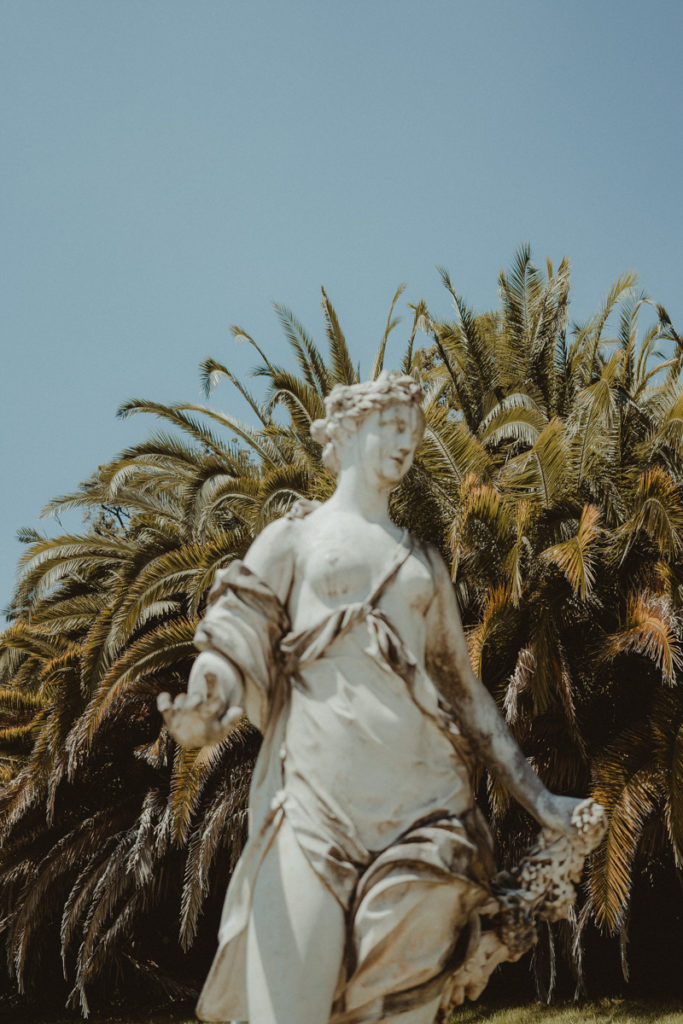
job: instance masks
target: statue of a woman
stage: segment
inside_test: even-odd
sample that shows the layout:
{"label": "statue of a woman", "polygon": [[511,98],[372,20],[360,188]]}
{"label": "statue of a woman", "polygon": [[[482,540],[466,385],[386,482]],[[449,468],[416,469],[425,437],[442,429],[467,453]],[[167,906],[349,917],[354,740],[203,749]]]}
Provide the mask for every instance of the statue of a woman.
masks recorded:
{"label": "statue of a woman", "polygon": [[336,493],[323,504],[303,503],[261,532],[242,561],[219,573],[195,641],[201,652],[191,672],[187,696],[160,695],[159,704],[171,733],[183,745],[196,746],[222,739],[243,708],[264,737],[250,792],[250,837],[229,886],[219,934],[219,948],[198,1005],[198,1016],[205,1021],[248,1020],[253,1024],[356,1024],[375,1021],[431,1024],[441,1006],[479,993],[495,963],[521,954],[502,936],[489,834],[473,800],[469,761],[472,752],[553,837],[575,836],[577,800],[550,794],[531,769],[483,684],[473,675],[450,576],[437,550],[395,527],[388,514],[388,496],[408,470],[424,429],[420,386],[410,377],[382,376],[376,381],[334,389],[326,401],[326,418],[313,424],[312,436],[323,445],[323,462],[337,477]]}

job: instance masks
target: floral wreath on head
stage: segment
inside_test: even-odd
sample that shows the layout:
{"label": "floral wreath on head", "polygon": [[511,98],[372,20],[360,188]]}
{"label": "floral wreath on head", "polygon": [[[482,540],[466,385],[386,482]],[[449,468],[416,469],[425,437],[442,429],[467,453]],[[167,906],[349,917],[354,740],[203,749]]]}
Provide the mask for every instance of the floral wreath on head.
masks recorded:
{"label": "floral wreath on head", "polygon": [[[340,461],[337,449],[343,440],[359,428],[364,420],[374,412],[399,404],[410,404],[422,413],[421,402],[424,396],[423,388],[411,375],[391,374],[384,371],[375,379],[351,385],[336,385],[324,400],[326,416],[313,422],[310,429],[311,437],[323,447],[322,460],[326,468],[335,475],[339,472]],[[425,423],[422,417],[422,429]]]}

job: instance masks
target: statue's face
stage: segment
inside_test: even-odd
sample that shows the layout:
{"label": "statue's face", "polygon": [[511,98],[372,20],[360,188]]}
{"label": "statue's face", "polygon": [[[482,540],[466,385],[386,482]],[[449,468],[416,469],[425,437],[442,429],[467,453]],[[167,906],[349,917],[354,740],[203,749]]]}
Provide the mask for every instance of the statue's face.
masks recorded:
{"label": "statue's face", "polygon": [[422,435],[422,420],[420,411],[411,403],[397,403],[372,413],[359,426],[356,449],[356,456],[362,460],[363,468],[373,474],[381,486],[392,486],[398,483],[408,471],[412,463],[413,457]]}

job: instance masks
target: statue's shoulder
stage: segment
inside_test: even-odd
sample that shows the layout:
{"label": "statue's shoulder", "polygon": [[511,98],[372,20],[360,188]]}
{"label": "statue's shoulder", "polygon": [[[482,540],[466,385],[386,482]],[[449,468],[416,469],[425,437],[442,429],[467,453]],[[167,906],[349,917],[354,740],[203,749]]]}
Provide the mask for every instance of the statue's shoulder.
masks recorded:
{"label": "statue's shoulder", "polygon": [[259,533],[252,544],[250,551],[259,550],[269,550],[271,555],[281,556],[287,550],[296,543],[299,531],[298,520],[287,513],[264,526]]}
{"label": "statue's shoulder", "polygon": [[[302,498],[296,501],[294,505],[282,516],[265,526],[253,544],[259,547],[268,547],[283,555],[286,550],[297,546],[298,540],[302,532],[303,521],[314,511],[320,507],[320,502]],[[303,534],[307,533],[304,525]]]}
{"label": "statue's shoulder", "polygon": [[432,578],[435,589],[446,585],[450,586],[452,583],[449,570],[439,549],[432,543],[428,541],[414,538],[414,552],[428,569]]}
{"label": "statue's shoulder", "polygon": [[321,502],[316,500],[304,498],[299,498],[293,505],[285,515],[283,519],[287,521],[292,522],[306,518],[308,516],[317,509],[321,507]]}
{"label": "statue's shoulder", "polygon": [[[267,580],[273,575],[279,580],[283,578],[291,578],[298,554],[305,545],[308,531],[307,517],[321,506],[321,502],[300,498],[286,513],[263,528],[253,542],[245,558],[246,566]],[[281,588],[275,587],[278,592]]]}

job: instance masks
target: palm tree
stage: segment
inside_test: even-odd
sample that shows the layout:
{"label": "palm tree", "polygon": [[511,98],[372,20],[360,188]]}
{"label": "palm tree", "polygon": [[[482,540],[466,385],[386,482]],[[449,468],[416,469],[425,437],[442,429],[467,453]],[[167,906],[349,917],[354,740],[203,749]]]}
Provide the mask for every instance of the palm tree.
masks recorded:
{"label": "palm tree", "polygon": [[[152,978],[170,993],[183,994],[201,977],[200,957],[208,957],[221,892],[242,846],[249,772],[260,741],[254,731],[241,724],[223,744],[201,751],[179,751],[161,725],[154,703],[157,692],[183,690],[194,652],[192,636],[216,571],[242,555],[261,528],[301,498],[324,500],[334,488],[309,430],[332,386],[359,380],[336,313],[323,290],[322,307],[328,354],[321,350],[288,308],[275,307],[296,369],[275,365],[248,332],[234,326],[233,336],[255,349],[260,400],[221,363],[209,358],[200,367],[206,394],[227,382],[252,410],[250,425],[206,405],[127,401],[120,415],[154,414],[166,426],[99,469],[76,493],[55,500],[50,509],[79,508],[87,515],[84,532],[48,539],[29,532],[9,628],[0,639],[0,755],[5,776],[0,795],[0,917],[11,977],[21,990],[58,945],[70,1000],[84,1011],[110,976]],[[683,814],[681,761],[683,709],[679,696],[682,519],[681,466],[683,345],[661,306],[654,326],[639,335],[638,318],[652,304],[634,293],[634,275],[620,278],[593,319],[568,329],[569,263],[539,273],[524,246],[508,274],[500,272],[501,309],[477,316],[441,272],[457,313],[454,321],[436,320],[421,301],[415,304],[401,367],[425,384],[426,435],[409,474],[391,498],[395,521],[436,544],[450,563],[475,665],[546,783],[560,792],[593,793],[609,807],[611,832],[592,864],[579,929],[591,918],[618,935],[628,926],[628,903],[643,856],[652,848],[671,852],[680,867]],[[508,854],[528,837],[529,824],[490,779],[482,787]],[[396,291],[370,376],[382,371],[403,285]],[[663,343],[673,350],[669,359],[657,353]],[[176,928],[179,946],[163,941]]]}
{"label": "palm tree", "polygon": [[[187,994],[191,967],[163,949],[163,935],[177,926],[181,948],[202,945],[201,922],[208,901],[216,905],[244,841],[248,782],[260,737],[241,723],[221,745],[200,752],[176,749],[155,710],[157,692],[184,690],[194,653],[193,634],[216,571],[244,553],[260,529],[301,497],[324,498],[334,487],[309,432],[311,421],[323,412],[323,399],[334,384],[358,381],[336,313],[323,291],[323,312],[330,353],[327,361],[291,312],[276,308],[302,377],[273,365],[254,341],[236,327],[233,333],[254,346],[263,360],[255,376],[266,377],[266,395],[260,403],[219,363],[209,359],[200,368],[207,393],[226,378],[249,403],[258,426],[247,425],[206,405],[165,406],[135,399],[121,407],[121,416],[151,412],[173,428],[123,452],[74,493],[55,500],[47,510],[81,509],[89,524],[82,534],[48,538],[26,533],[27,550],[11,613],[12,622],[0,642],[0,746],[6,759],[6,783],[0,792],[0,912],[11,977],[22,992],[56,931],[70,1002],[88,1013],[89,997],[111,974],[148,976],[170,994]],[[396,293],[372,372],[380,373],[401,287]],[[284,425],[272,416],[278,405],[289,414]]]}
{"label": "palm tree", "polygon": [[[473,664],[497,699],[514,733],[551,789],[578,795],[589,790],[609,809],[610,831],[590,867],[589,892],[581,923],[592,917],[615,935],[625,930],[635,862],[647,854],[657,820],[659,849],[669,849],[680,869],[683,844],[681,734],[683,703],[676,688],[681,662],[681,546],[683,539],[680,445],[683,398],[680,382],[682,345],[664,310],[657,306],[657,322],[639,339],[638,316],[649,300],[633,294],[634,275],[619,278],[596,316],[567,335],[569,268],[565,261],[543,281],[525,246],[517,255],[511,275],[500,274],[501,311],[476,318],[456,294],[446,272],[441,273],[459,316],[453,324],[429,320],[437,359],[433,371],[448,394],[446,424],[467,434],[473,460],[453,501],[449,538],[452,572],[467,624]],[[510,852],[528,839],[528,828],[493,779],[488,780],[489,799],[499,838]],[[664,360],[656,349],[663,342],[673,343],[673,356]],[[605,330],[619,312],[617,337],[605,337]]]}

